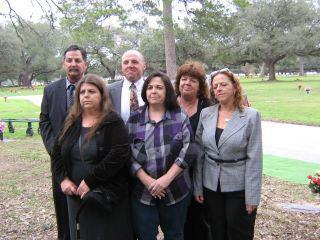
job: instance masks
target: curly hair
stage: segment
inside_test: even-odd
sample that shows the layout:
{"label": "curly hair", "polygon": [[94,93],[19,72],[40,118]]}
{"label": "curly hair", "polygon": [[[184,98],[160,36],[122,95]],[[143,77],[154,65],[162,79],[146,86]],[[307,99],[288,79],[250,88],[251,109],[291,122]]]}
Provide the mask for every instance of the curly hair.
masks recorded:
{"label": "curly hair", "polygon": [[184,76],[190,76],[198,80],[199,84],[199,90],[197,96],[200,99],[205,99],[209,97],[209,89],[208,84],[206,80],[206,74],[204,66],[204,64],[200,62],[196,61],[187,61],[187,62],[180,66],[178,70],[177,71],[176,80],[174,84],[174,88],[177,96],[181,96],[181,93],[179,89],[180,81],[183,75]]}
{"label": "curly hair", "polygon": [[213,80],[217,75],[222,74],[228,77],[229,79],[232,83],[235,89],[234,103],[233,103],[235,107],[236,107],[241,111],[243,111],[244,107],[244,100],[242,92],[242,88],[240,83],[240,79],[233,73],[228,69],[222,69],[224,70],[215,71],[215,72],[211,74],[210,91],[211,98],[213,102],[213,104],[215,104],[219,102],[215,97],[215,96],[212,84]]}

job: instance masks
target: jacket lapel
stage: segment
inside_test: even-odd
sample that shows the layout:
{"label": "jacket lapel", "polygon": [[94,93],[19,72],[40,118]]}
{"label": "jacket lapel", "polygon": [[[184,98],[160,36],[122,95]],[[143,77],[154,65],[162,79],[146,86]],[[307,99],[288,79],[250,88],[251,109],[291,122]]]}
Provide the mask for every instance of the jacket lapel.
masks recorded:
{"label": "jacket lapel", "polygon": [[115,109],[117,110],[120,115],[121,113],[121,96],[123,83],[123,79],[119,85],[119,87],[114,88],[113,94],[114,96],[114,100],[115,100],[113,104],[114,104]]}
{"label": "jacket lapel", "polygon": [[217,151],[218,151],[217,145],[215,140],[215,136],[217,124],[218,115],[219,105],[215,105],[217,106],[213,106],[213,111],[208,112],[208,115],[207,115],[203,124],[203,127],[210,129],[206,132],[209,132],[209,136],[208,137],[212,143],[212,147]]}
{"label": "jacket lapel", "polygon": [[57,93],[57,97],[58,101],[54,101],[57,103],[56,106],[59,110],[60,108],[60,112],[64,114],[62,115],[66,115],[67,109],[67,105],[66,88],[66,81],[64,77],[59,83]]}
{"label": "jacket lapel", "polygon": [[244,112],[240,112],[239,109],[236,109],[227,125],[227,126],[222,133],[219,141],[218,148],[220,148],[228,139],[242,128],[246,123],[245,118],[245,114]]}

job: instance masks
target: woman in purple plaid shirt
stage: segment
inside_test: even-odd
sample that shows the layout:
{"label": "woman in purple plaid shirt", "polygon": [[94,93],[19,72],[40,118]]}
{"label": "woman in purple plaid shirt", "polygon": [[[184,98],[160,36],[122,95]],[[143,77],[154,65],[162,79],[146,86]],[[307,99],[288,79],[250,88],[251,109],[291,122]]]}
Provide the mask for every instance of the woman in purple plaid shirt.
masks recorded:
{"label": "woman in purple plaid shirt", "polygon": [[156,71],[145,80],[142,90],[142,95],[145,105],[132,114],[127,123],[132,152],[131,161],[131,171],[134,176],[132,194],[132,206],[134,230],[139,240],[156,240],[159,224],[163,232],[166,240],[183,240],[183,230],[186,217],[186,213],[191,195],[191,182],[188,168],[192,163],[196,156],[194,145],[194,138],[187,114],[181,110],[178,104],[173,87],[168,77],[164,74]]}

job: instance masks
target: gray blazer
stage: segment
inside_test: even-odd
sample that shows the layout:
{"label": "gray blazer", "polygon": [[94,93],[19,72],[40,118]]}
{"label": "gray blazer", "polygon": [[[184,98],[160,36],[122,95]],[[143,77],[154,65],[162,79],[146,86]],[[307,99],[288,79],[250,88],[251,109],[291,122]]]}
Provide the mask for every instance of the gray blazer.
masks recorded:
{"label": "gray blazer", "polygon": [[[221,135],[218,146],[216,145],[215,136],[219,106],[219,104],[203,109],[200,115],[198,127],[196,133],[196,142],[201,150],[194,169],[194,196],[203,195],[203,186],[216,192],[218,184],[218,180],[220,180],[221,192],[228,192],[245,190],[245,196],[246,204],[253,205],[258,205],[260,201],[262,174],[262,139],[260,113],[255,110],[256,109],[245,107],[243,112],[236,110]],[[245,160],[234,163],[218,163],[212,159],[232,160],[246,158]]]}
{"label": "gray blazer", "polygon": [[119,81],[117,81],[107,86],[108,88],[112,103],[115,109],[118,113],[120,116],[121,114],[121,94],[122,90],[123,80]]}

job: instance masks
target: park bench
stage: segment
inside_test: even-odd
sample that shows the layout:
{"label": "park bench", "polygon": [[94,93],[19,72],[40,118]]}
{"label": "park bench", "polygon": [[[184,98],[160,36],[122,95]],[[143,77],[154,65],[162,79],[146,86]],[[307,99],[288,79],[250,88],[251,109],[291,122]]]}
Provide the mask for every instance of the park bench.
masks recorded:
{"label": "park bench", "polygon": [[[37,122],[39,122],[39,119],[33,118],[21,118],[17,119],[11,118],[7,118],[5,119],[1,119],[0,121],[8,123],[8,129],[10,133],[14,133],[15,131],[15,129],[13,125],[14,122],[26,122],[27,124],[26,135],[29,136],[33,136],[34,134],[34,132],[32,127],[32,123]],[[39,132],[39,127],[38,129],[38,134]]]}

